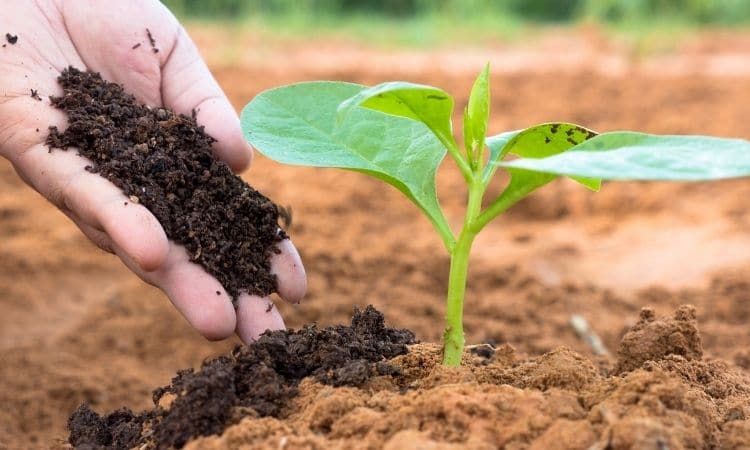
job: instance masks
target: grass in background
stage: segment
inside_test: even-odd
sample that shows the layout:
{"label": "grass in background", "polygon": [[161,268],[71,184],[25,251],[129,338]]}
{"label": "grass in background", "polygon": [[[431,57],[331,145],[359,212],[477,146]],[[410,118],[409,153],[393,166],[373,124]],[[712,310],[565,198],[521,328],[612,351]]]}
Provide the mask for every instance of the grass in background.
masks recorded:
{"label": "grass in background", "polygon": [[750,28],[750,0],[162,0],[182,19],[208,26],[220,22],[222,28],[238,35],[249,29],[267,41],[307,39],[311,36],[358,41],[376,46],[425,47],[452,44],[483,44],[488,42],[509,41],[532,38],[540,28],[580,25],[593,26],[603,29],[610,37],[624,41],[639,54],[667,51],[683,38],[699,29],[712,28]]}
{"label": "grass in background", "polygon": [[399,18],[361,13],[352,13],[345,16],[326,14],[320,14],[313,17],[298,15],[281,16],[270,14],[261,14],[247,18],[233,24],[236,29],[248,28],[261,35],[268,40],[284,40],[306,38],[313,36],[334,39],[344,39],[381,46],[410,47],[423,47],[440,46],[448,44],[469,44],[500,40],[511,41],[522,37],[527,27],[521,22],[509,16],[497,15],[478,17],[458,22],[443,15],[431,14],[405,18]]}

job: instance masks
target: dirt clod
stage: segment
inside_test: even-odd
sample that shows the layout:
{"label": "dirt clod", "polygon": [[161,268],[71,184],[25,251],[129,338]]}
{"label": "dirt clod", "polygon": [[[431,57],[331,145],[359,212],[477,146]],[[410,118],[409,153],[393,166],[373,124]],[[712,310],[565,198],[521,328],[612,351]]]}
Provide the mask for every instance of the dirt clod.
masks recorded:
{"label": "dirt clod", "polygon": [[101,416],[90,409],[88,405],[83,404],[73,413],[68,422],[69,429],[74,430],[69,437],[70,443],[76,447],[86,445],[92,446],[96,448],[131,448],[136,445],[141,435],[144,417],[136,416],[130,410],[126,408]]}
{"label": "dirt clod", "polygon": [[642,308],[638,323],[625,334],[621,341],[617,354],[618,359],[615,373],[622,373],[631,371],[642,366],[647,361],[659,361],[670,355],[678,355],[690,360],[698,360],[702,358],[703,350],[697,326],[695,307],[688,305],[680,307],[675,313],[673,318],[657,319],[653,310],[649,308]]}
{"label": "dirt clod", "polygon": [[18,42],[18,37],[17,35],[13,35],[9,33],[6,33],[5,38],[6,36],[6,40],[9,44],[14,45]]}
{"label": "dirt clod", "polygon": [[222,284],[234,300],[242,292],[264,296],[276,291],[276,278],[270,271],[269,257],[276,251],[275,243],[287,236],[279,229],[279,209],[275,204],[234,175],[226,164],[214,158],[210,149],[215,140],[192,118],[164,108],[153,108],[140,104],[119,85],[104,81],[98,73],[83,72],[71,67],[63,71],[58,80],[64,91],[64,96],[52,98],[52,105],[68,113],[69,124],[65,132],[51,126],[47,144],[51,149],[76,147],[80,154],[91,161],[88,171],[99,174],[120,188],[133,204],[142,204],[156,216],[169,238],[186,247],[191,260],[201,265]]}
{"label": "dirt clod", "polygon": [[[356,309],[350,326],[338,326],[321,329],[314,326],[308,326],[298,331],[281,331],[267,332],[255,343],[247,347],[238,347],[230,354],[206,362],[198,372],[190,369],[179,372],[170,385],[156,390],[153,396],[155,408],[136,416],[128,411],[101,416],[82,405],[69,420],[70,442],[74,445],[104,445],[114,448],[128,449],[135,444],[154,443],[158,448],[181,447],[192,438],[217,434],[234,422],[238,411],[244,411],[243,415],[280,417],[290,400],[297,396],[299,382],[306,377],[311,377],[321,383],[336,386],[360,386],[373,376],[397,374],[397,369],[388,364],[387,360],[407,352],[407,345],[415,343],[412,332],[385,327],[383,315],[369,305],[363,312]],[[136,429],[139,433],[146,426],[153,434],[131,438]],[[163,409],[160,402],[168,396],[173,397],[168,410]]]}

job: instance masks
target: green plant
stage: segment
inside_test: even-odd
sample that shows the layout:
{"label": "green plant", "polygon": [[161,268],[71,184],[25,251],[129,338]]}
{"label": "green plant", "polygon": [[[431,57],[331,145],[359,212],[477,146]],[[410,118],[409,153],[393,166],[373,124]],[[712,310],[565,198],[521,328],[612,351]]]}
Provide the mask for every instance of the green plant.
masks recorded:
{"label": "green plant", "polygon": [[[423,211],[439,234],[451,259],[446,309],[446,326],[444,336],[444,365],[459,366],[464,345],[463,306],[471,247],[476,235],[490,222],[524,197],[559,176],[568,176],[592,190],[598,190],[602,180],[709,180],[750,175],[750,141],[698,136],[661,136],[630,132],[597,133],[570,123],[549,123],[486,138],[490,104],[489,71],[486,67],[476,80],[463,115],[463,150],[455,140],[451,120],[455,101],[439,88],[403,82],[391,82],[372,87],[340,82],[309,82],[269,90],[258,95],[242,112],[242,124],[249,141],[263,154],[282,163],[320,167],[336,167],[357,171],[382,179],[402,192]],[[461,230],[454,234],[439,205],[436,192],[435,173],[447,152],[463,175],[468,189],[467,207]],[[504,190],[483,210],[482,201],[489,183],[498,169],[509,171],[510,180]],[[507,155],[515,155],[518,159],[507,159]]]}

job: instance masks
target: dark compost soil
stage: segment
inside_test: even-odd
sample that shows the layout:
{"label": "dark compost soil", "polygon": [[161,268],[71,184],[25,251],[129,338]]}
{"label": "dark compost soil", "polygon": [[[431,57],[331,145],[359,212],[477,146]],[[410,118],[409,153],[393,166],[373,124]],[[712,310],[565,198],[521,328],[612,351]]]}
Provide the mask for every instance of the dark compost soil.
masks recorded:
{"label": "dark compost soil", "polygon": [[132,202],[141,203],[156,216],[169,238],[186,247],[192,261],[201,265],[223,285],[231,297],[235,298],[242,292],[264,296],[276,291],[276,277],[270,273],[269,259],[277,241],[285,237],[278,224],[279,210],[276,205],[232,173],[228,166],[212,155],[211,146],[216,141],[197,125],[195,118],[177,114],[165,108],[153,108],[140,104],[119,85],[105,81],[98,73],[84,72],[71,67],[63,71],[58,80],[65,94],[51,99],[53,105],[67,113],[69,120],[68,128],[62,132],[51,126],[47,142],[50,149],[74,147],[93,163],[87,169],[101,175],[123,190]]}
{"label": "dark compost soil", "polygon": [[[231,354],[208,361],[196,372],[190,369],[179,372],[170,385],[156,390],[153,396],[155,408],[136,416],[126,408],[101,417],[84,404],[69,418],[70,442],[75,446],[88,446],[127,449],[144,444],[153,444],[158,448],[182,447],[191,438],[218,434],[244,416],[279,416],[292,398],[298,394],[297,385],[302,379],[309,376],[322,383],[334,386],[360,386],[373,376],[391,374],[398,370],[384,361],[407,352],[407,345],[415,343],[413,332],[385,327],[383,316],[369,305],[364,311],[355,311],[350,326],[338,326],[320,329],[310,325],[299,331],[270,331],[248,347],[237,347]],[[160,401],[170,396],[170,406],[164,410]]]}

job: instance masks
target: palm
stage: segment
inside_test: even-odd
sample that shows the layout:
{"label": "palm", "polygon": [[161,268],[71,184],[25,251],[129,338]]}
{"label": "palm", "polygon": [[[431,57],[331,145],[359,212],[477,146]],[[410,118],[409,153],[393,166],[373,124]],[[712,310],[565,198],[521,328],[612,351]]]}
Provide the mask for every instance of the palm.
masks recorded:
{"label": "palm", "polygon": [[[216,140],[215,153],[237,171],[246,168],[251,160],[251,149],[243,140],[235,111],[209,72],[193,44],[173,16],[156,0],[101,2],[94,0],[29,0],[11,4],[0,18],[0,28],[19,36],[18,42],[0,49],[0,85],[4,88],[0,104],[0,154],[9,159],[20,176],[68,215],[91,240],[101,247],[118,255],[128,267],[146,281],[160,287],[193,326],[209,339],[223,339],[235,331],[247,342],[266,329],[283,328],[283,321],[275,308],[266,313],[268,300],[250,296],[240,297],[236,313],[227,299],[214,293],[223,289],[217,281],[189,260],[183,248],[169,241],[154,216],[142,206],[124,207],[124,194],[106,180],[84,170],[88,162],[73,152],[49,152],[44,143],[47,128],[52,125],[64,128],[66,119],[62,113],[49,105],[48,96],[62,94],[56,79],[61,70],[68,66],[97,71],[106,79],[120,83],[146,104],[169,107],[182,114],[197,110],[197,119]],[[280,244],[282,251],[271,263],[278,278],[281,297],[294,302],[299,301],[305,292],[304,272],[295,249],[288,240]],[[147,37],[147,29],[152,32],[158,52],[154,52]],[[42,102],[31,97],[32,89],[41,96]]]}

